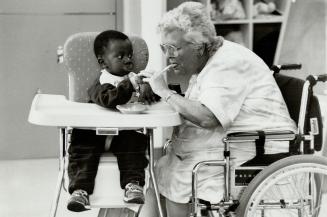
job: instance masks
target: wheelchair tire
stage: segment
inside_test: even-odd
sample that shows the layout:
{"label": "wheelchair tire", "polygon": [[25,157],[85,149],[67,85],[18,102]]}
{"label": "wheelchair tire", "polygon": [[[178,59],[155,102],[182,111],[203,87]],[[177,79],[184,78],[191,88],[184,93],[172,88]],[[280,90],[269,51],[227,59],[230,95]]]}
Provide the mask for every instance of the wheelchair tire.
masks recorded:
{"label": "wheelchair tire", "polygon": [[[322,202],[327,207],[327,195],[326,191],[327,179],[327,158],[319,156],[305,155],[298,155],[282,159],[272,164],[260,172],[250,183],[243,193],[240,199],[240,204],[236,211],[237,217],[254,217],[258,216],[273,217],[303,216],[318,217],[320,210],[323,209]],[[303,188],[303,186],[307,186],[309,188]],[[321,199],[326,196],[325,200]]]}

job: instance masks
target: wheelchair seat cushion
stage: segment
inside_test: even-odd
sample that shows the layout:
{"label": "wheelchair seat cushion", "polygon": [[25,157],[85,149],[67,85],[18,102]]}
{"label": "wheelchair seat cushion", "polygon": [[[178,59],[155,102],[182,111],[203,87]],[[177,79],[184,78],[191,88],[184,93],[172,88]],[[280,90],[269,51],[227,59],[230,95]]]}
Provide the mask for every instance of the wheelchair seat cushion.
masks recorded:
{"label": "wheelchair seat cushion", "polygon": [[291,156],[291,154],[287,152],[288,153],[284,153],[268,154],[258,155],[253,158],[250,160],[246,162],[239,166],[242,166],[240,167],[257,166],[267,166],[277,161],[286,157]]}
{"label": "wheelchair seat cushion", "polygon": [[[65,68],[68,73],[69,83],[69,100],[77,102],[88,102],[89,98],[87,93],[88,89],[93,83],[100,75],[100,67],[96,58],[93,51],[93,43],[95,38],[98,34],[98,32],[84,32],[80,33],[74,34],[67,39],[64,45],[64,59],[63,63]],[[149,55],[148,48],[145,41],[141,38],[137,36],[128,36],[131,42],[133,47],[133,59],[134,67],[132,71],[136,73],[142,70],[147,66]]]}

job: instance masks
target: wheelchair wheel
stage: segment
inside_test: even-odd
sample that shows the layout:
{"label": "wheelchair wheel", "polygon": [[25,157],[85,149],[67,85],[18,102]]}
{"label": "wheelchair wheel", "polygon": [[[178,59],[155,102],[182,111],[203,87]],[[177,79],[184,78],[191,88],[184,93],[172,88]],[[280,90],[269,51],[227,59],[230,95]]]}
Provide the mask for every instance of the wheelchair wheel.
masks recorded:
{"label": "wheelchair wheel", "polygon": [[240,205],[237,210],[237,217],[295,217],[318,217],[321,210],[325,208],[321,205],[327,206],[327,199],[323,200],[327,194],[325,189],[327,182],[327,159],[319,156],[300,155],[285,158],[274,163],[267,167],[254,178],[245,190],[240,199]]}

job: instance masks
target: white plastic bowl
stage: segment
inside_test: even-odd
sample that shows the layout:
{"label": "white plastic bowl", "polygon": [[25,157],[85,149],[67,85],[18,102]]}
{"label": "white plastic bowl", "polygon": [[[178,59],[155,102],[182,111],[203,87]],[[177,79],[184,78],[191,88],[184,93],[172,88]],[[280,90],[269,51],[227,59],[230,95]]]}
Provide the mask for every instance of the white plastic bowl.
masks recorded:
{"label": "white plastic bowl", "polygon": [[138,114],[144,112],[146,109],[147,111],[147,106],[143,104],[135,102],[136,103],[129,103],[121,105],[117,105],[116,107],[121,113],[126,114]]}

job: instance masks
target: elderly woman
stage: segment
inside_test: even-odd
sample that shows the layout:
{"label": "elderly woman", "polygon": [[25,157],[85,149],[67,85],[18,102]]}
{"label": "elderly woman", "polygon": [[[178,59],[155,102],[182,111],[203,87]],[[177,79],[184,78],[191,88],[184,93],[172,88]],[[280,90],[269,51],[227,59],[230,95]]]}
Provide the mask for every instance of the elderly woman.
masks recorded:
{"label": "elderly woman", "polygon": [[[198,161],[223,159],[223,145],[221,141],[227,132],[257,130],[295,130],[295,125],[289,114],[279,89],[268,67],[258,56],[248,49],[242,46],[224,39],[216,34],[215,28],[201,3],[193,2],[186,2],[165,14],[159,25],[162,41],[161,47],[171,66],[168,72],[183,73],[190,78],[189,85],[184,98],[168,88],[162,72],[144,73],[154,92],[167,102],[185,119],[184,123],[174,129],[171,144],[166,155],[157,162],[156,172],[160,194],[166,199],[165,208],[169,217],[184,217],[188,216],[191,191],[191,170]],[[199,197],[207,201],[218,202],[223,198],[223,169],[218,167],[208,167],[200,170],[199,177]],[[255,153],[255,144],[249,143],[231,145],[231,158],[234,165],[238,165],[254,157]],[[271,153],[288,150],[288,143],[265,144],[266,153]],[[151,217],[156,216],[149,213]]]}

